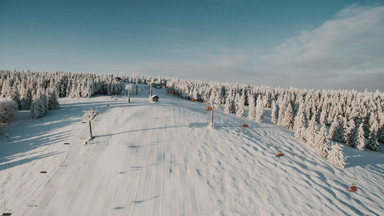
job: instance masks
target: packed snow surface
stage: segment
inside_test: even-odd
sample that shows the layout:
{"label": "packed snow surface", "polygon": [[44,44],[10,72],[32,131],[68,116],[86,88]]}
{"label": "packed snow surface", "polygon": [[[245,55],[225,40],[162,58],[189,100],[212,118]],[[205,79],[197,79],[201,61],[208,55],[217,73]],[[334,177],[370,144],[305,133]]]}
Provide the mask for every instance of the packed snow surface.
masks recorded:
{"label": "packed snow surface", "polygon": [[[344,146],[344,151],[347,156],[347,165],[345,169],[336,168],[305,144],[294,140],[293,131],[271,124],[267,115],[263,123],[248,121],[249,128],[240,127],[246,120],[215,110],[214,123],[215,129],[207,127],[211,112],[205,112],[205,104],[180,99],[161,90],[153,89],[160,98],[159,103],[150,103],[147,90],[141,91],[138,96],[132,95],[132,103],[127,103],[127,98],[104,96],[80,99],[65,98],[60,100],[61,108],[51,112],[40,121],[17,117],[16,122],[2,129],[0,140],[0,203],[3,211],[12,211],[12,215],[141,215],[322,215],[384,215],[383,187],[384,177],[384,152],[361,151]],[[89,121],[81,119],[83,112],[95,107],[100,113],[92,122],[94,138],[86,144],[89,133]],[[349,192],[348,188],[354,181],[358,189],[356,193]],[[285,154],[283,157],[276,157],[279,145]],[[10,142],[5,138],[4,133],[9,134]],[[21,112],[18,116],[29,115]]]}

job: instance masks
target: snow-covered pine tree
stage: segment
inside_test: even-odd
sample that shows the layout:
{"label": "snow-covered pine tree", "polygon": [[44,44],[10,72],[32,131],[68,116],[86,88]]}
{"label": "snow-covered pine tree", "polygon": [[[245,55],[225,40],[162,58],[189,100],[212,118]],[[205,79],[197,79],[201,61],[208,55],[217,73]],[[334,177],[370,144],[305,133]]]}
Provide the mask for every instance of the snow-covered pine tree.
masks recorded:
{"label": "snow-covered pine tree", "polygon": [[48,104],[47,99],[45,95],[40,88],[39,88],[36,95],[34,97],[31,106],[30,112],[33,119],[37,119],[42,117],[46,115],[48,111]]}
{"label": "snow-covered pine tree", "polygon": [[255,121],[259,122],[263,122],[264,120],[264,103],[261,96],[259,95],[256,102],[256,110]]}
{"label": "snow-covered pine tree", "polygon": [[41,117],[42,117],[42,113],[40,113],[40,109],[41,110],[39,107],[40,105],[36,95],[34,97],[33,95],[33,99],[30,107],[30,112],[31,116],[33,119],[37,119]]}
{"label": "snow-covered pine tree", "polygon": [[351,119],[347,124],[345,127],[344,139],[347,145],[355,148],[356,146],[357,140],[356,142],[357,136],[357,129],[355,125],[355,123],[353,119]]}
{"label": "snow-covered pine tree", "polygon": [[254,96],[251,92],[248,96],[249,110],[248,115],[248,119],[253,120],[255,120],[256,110],[256,106]]}
{"label": "snow-covered pine tree", "polygon": [[48,100],[44,89],[39,89],[37,93],[38,95],[39,93],[39,100],[41,103],[41,107],[43,115],[44,117],[48,112]]}
{"label": "snow-covered pine tree", "polygon": [[313,115],[312,119],[310,121],[307,129],[306,130],[306,135],[305,135],[307,142],[311,147],[315,147],[315,137],[317,133],[318,129],[316,121],[316,116]]}
{"label": "snow-covered pine tree", "polygon": [[377,140],[377,133],[376,129],[374,129],[370,132],[369,136],[366,146],[366,148],[371,150],[374,151],[380,151],[381,149],[381,148]]}
{"label": "snow-covered pine tree", "polygon": [[365,148],[365,140],[364,133],[363,124],[359,124],[358,128],[357,133],[356,143],[355,144],[357,149],[362,150]]}
{"label": "snow-covered pine tree", "polygon": [[277,122],[278,111],[277,107],[276,102],[275,100],[272,101],[271,116],[271,120],[272,124],[276,124]]}
{"label": "snow-covered pine tree", "polygon": [[3,123],[7,123],[11,122],[14,117],[14,113],[16,112],[18,107],[16,102],[12,100],[7,99],[5,100],[1,100],[0,103],[0,122]]}
{"label": "snow-covered pine tree", "polygon": [[295,138],[298,140],[305,142],[307,142],[306,138],[305,134],[306,136],[305,130],[306,132],[307,123],[306,125],[306,120],[304,116],[304,110],[302,105],[300,105],[298,112],[295,118],[294,124]]}
{"label": "snow-covered pine tree", "polygon": [[333,120],[329,130],[328,138],[333,140],[336,135],[336,129],[339,123],[338,124],[337,118],[333,118],[335,119]]}
{"label": "snow-covered pine tree", "polygon": [[331,126],[329,134],[329,138],[338,142],[344,142],[344,135],[343,118],[340,116],[336,117],[335,115],[334,121]]}
{"label": "snow-covered pine tree", "polygon": [[288,103],[287,105],[287,109],[286,109],[284,114],[283,125],[284,127],[292,130],[294,125],[294,119],[293,110],[291,104],[292,103]]}
{"label": "snow-covered pine tree", "polygon": [[19,91],[17,86],[15,84],[12,88],[12,91],[10,93],[10,98],[18,104],[18,109],[21,109],[21,100]]}
{"label": "snow-covered pine tree", "polygon": [[342,148],[340,144],[336,143],[337,144],[332,145],[332,147],[328,154],[327,159],[332,163],[339,167],[344,168],[346,164],[346,158],[342,150]]}
{"label": "snow-covered pine tree", "polygon": [[384,113],[382,108],[381,105],[377,106],[381,108],[378,109],[378,121],[379,125],[378,128],[379,126],[378,133],[378,141],[382,143],[384,143]]}
{"label": "snow-covered pine tree", "polygon": [[243,96],[239,96],[239,94],[237,94],[236,101],[236,115],[239,117],[245,117],[245,108],[244,110],[245,97]]}
{"label": "snow-covered pine tree", "polygon": [[[365,138],[368,138],[369,137],[370,129],[369,131],[370,125],[369,126],[370,118],[367,113],[364,113],[362,117],[362,121],[364,133]],[[364,111],[367,112],[367,110]]]}
{"label": "snow-covered pine tree", "polygon": [[286,105],[285,103],[281,101],[279,104],[278,120],[277,125],[283,126],[284,119],[285,113]]}
{"label": "snow-covered pine tree", "polygon": [[327,157],[329,152],[330,148],[326,134],[326,130],[327,130],[325,125],[323,124],[319,132],[317,133],[315,141],[315,147],[320,154],[324,157]]}
{"label": "snow-covered pine tree", "polygon": [[21,110],[29,110],[31,106],[32,98],[33,98],[32,96],[32,92],[29,86],[27,86],[23,91],[21,97],[20,106],[21,104]]}
{"label": "snow-covered pine tree", "polygon": [[226,113],[231,114],[235,113],[235,106],[233,97],[230,94],[226,99],[226,101],[224,111]]}
{"label": "snow-covered pine tree", "polygon": [[52,89],[50,89],[47,94],[48,106],[48,110],[54,110],[59,108],[59,104],[56,92]]}
{"label": "snow-covered pine tree", "polygon": [[198,100],[199,99],[198,96],[198,92],[196,88],[195,87],[192,91],[192,99]]}
{"label": "snow-covered pine tree", "polygon": [[327,113],[326,109],[322,109],[320,116],[320,117],[319,121],[320,119],[320,124],[324,125],[323,124],[327,125],[328,123],[327,117]]}

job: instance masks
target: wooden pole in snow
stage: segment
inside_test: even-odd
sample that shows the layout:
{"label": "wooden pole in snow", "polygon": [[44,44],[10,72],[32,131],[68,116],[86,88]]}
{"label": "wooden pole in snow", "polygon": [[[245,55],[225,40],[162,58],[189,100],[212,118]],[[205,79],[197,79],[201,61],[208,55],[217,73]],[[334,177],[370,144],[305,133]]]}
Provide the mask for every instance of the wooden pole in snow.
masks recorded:
{"label": "wooden pole in snow", "polygon": [[128,90],[128,103],[131,103],[130,99],[131,91],[132,90]]}
{"label": "wooden pole in snow", "polygon": [[211,125],[213,125],[213,119],[214,109],[212,105],[211,116]]}
{"label": "wooden pole in snow", "polygon": [[91,122],[91,119],[89,119],[89,123],[90,137],[90,141],[93,137],[92,130]]}

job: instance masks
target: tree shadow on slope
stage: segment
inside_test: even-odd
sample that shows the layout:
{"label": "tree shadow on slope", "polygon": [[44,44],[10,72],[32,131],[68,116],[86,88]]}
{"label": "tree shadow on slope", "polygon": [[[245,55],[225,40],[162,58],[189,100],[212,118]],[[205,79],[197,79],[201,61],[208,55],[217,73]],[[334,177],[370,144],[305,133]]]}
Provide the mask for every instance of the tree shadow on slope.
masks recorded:
{"label": "tree shadow on slope", "polygon": [[[384,175],[384,153],[382,149],[380,152],[375,152],[367,149],[363,151],[347,146],[343,146],[343,150],[347,158],[347,163],[345,168],[356,167],[360,167],[364,168],[368,167],[376,169]],[[378,166],[381,165],[381,168]]]}
{"label": "tree shadow on slope", "polygon": [[[43,158],[59,154],[52,145],[62,145],[67,141],[72,138],[72,134],[73,128],[66,128],[67,126],[82,122],[80,121],[84,111],[94,108],[102,113],[113,107],[124,107],[128,105],[115,100],[107,99],[103,101],[77,101],[77,99],[67,102],[72,99],[65,98],[66,102],[61,105],[60,109],[49,112],[48,114],[41,119],[21,119],[9,125],[3,129],[0,135],[0,170],[4,170]],[[41,148],[41,156],[33,156],[38,148]],[[5,133],[8,134],[10,141],[8,141]],[[17,160],[17,158],[22,158],[21,160]]]}

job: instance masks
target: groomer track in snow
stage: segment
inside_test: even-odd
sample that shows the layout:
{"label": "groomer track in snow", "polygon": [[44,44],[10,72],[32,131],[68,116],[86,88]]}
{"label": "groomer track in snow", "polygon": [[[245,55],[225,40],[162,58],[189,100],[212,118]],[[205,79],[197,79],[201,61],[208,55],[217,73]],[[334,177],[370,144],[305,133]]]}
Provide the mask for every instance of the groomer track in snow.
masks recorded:
{"label": "groomer track in snow", "polygon": [[[4,135],[0,139],[0,187],[2,211],[11,210],[13,215],[190,215],[269,215],[273,214],[306,215],[384,215],[383,195],[384,169],[382,153],[345,148],[348,166],[344,169],[335,167],[305,145],[294,139],[293,131],[268,123],[247,122],[248,127],[242,127],[243,119],[215,110],[215,129],[206,127],[210,118],[205,104],[180,99],[157,89],[153,91],[160,98],[158,103],[150,103],[146,90],[131,98],[133,103],[127,104],[127,98],[99,97],[83,99],[61,99],[61,110],[55,110],[41,120],[21,120],[3,129],[10,136],[10,143]],[[85,138],[89,136],[88,122],[82,123],[82,112],[95,107],[100,113],[92,122],[94,139],[87,144]],[[355,178],[358,191],[352,193],[347,190]],[[279,145],[286,155],[276,158]]]}

